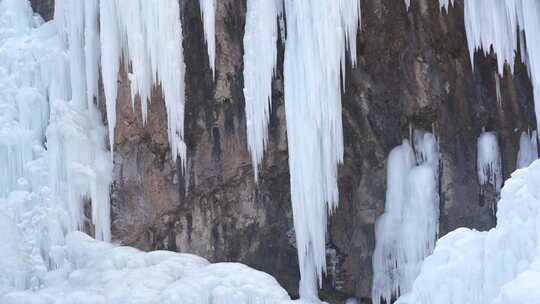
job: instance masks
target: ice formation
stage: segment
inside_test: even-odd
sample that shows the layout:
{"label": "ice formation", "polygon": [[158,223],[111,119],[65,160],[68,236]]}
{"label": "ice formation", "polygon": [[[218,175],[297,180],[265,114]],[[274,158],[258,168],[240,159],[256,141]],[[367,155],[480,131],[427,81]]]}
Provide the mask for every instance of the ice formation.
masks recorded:
{"label": "ice formation", "polygon": [[358,0],[342,0],[336,1],[285,0],[286,30],[286,39],[284,63],[284,88],[291,187],[291,196],[301,277],[300,288],[301,299],[317,298],[317,277],[322,280],[322,273],[326,270],[325,251],[327,216],[338,204],[337,165],[343,160],[343,144],[341,102],[341,87],[345,72],[346,50],[348,48],[352,64],[356,63],[356,34],[358,29],[360,14],[360,6]]}
{"label": "ice formation", "polygon": [[255,179],[258,180],[258,171],[267,143],[268,125],[271,107],[272,89],[272,79],[275,72],[277,60],[278,18],[283,9],[283,0],[247,0],[246,22],[244,40],[244,88],[247,135],[248,146],[251,156]]}
{"label": "ice formation", "polygon": [[167,115],[169,142],[172,152],[173,160],[180,156],[184,169],[186,158],[186,147],[183,139],[184,135],[185,87],[184,81],[185,73],[185,66],[183,58],[182,37],[182,30],[178,0],[100,0],[100,10],[101,64],[106,103],[111,151],[113,149],[116,120],[117,81],[120,68],[120,59],[123,58],[123,66],[129,73],[132,97],[132,103],[138,94],[141,104],[143,120],[146,121],[149,98],[154,87],[160,86],[164,97]]}
{"label": "ice formation", "polygon": [[[75,34],[84,27],[85,11],[58,1],[56,5],[59,10],[58,21],[45,23],[39,16],[33,14],[28,1],[12,0],[1,0],[0,6],[0,173],[1,236],[3,245],[0,249],[3,262],[0,277],[0,291],[12,288],[38,288],[42,283],[42,274],[55,267],[54,248],[63,244],[67,232],[83,228],[86,224],[92,224],[96,239],[110,240],[109,195],[109,186],[111,178],[111,160],[105,148],[105,130],[95,103],[95,81],[86,65],[87,59],[94,60],[96,54],[84,46],[94,45],[89,34],[86,40]],[[90,220],[86,218],[84,208],[87,203],[91,204]],[[87,7],[91,9],[90,0]],[[98,16],[89,14],[90,18]]]}
{"label": "ice formation", "polygon": [[447,12],[448,10],[450,5],[453,5],[454,1],[455,0],[439,0],[439,2],[441,10],[444,8],[445,8]]}
{"label": "ice formation", "polygon": [[[243,304],[258,303],[265,304],[292,303],[287,293],[274,278],[267,274],[237,263],[223,263],[211,264],[201,257],[165,251],[144,252],[128,247],[118,247],[108,243],[96,241],[81,232],[73,232],[67,236],[65,245],[57,247],[55,253],[59,262],[57,269],[44,274],[42,284],[38,290],[21,290],[11,289],[4,285],[0,274],[0,303],[7,304],[32,303],[37,304],[117,304],[154,303],[215,304],[220,303]],[[4,228],[5,222],[1,221],[0,228]],[[20,255],[9,255],[16,259]],[[5,240],[1,233],[0,240]],[[0,260],[0,266],[5,262]],[[25,270],[23,266],[17,269]],[[0,252],[4,254],[10,250]]]}
{"label": "ice formation", "polygon": [[527,168],[514,172],[501,191],[501,198],[498,204],[497,219],[497,226],[490,231],[482,232],[461,228],[441,238],[437,243],[432,255],[426,258],[421,271],[410,293],[399,299],[398,304],[461,304],[465,303],[490,304],[540,303],[540,294],[536,286],[540,277],[540,187],[540,161],[536,161]]}
{"label": "ice formation", "polygon": [[200,7],[203,23],[204,33],[207,46],[210,67],[215,78],[215,67],[216,53],[215,30],[215,18],[216,4],[216,0],[200,0]]}
{"label": "ice formation", "polygon": [[[481,50],[485,53],[490,53],[491,47],[497,56],[499,74],[503,76],[505,63],[509,65],[511,71],[513,71],[517,52],[521,50],[521,60],[527,65],[533,88],[537,124],[540,125],[540,40],[537,32],[540,27],[540,2],[531,0],[501,0],[497,1],[485,0],[465,0],[464,5],[465,26],[471,63],[474,68],[474,55],[477,50]],[[449,5],[447,0],[440,0],[442,5]]]}
{"label": "ice formation", "polygon": [[525,168],[538,158],[537,132],[533,131],[532,133],[526,132],[522,132],[520,139],[520,144],[516,164],[516,168],[519,169]]}
{"label": "ice formation", "polygon": [[[197,256],[161,251],[145,253],[129,247],[121,247],[95,240],[80,231],[89,223],[84,211],[86,202],[91,202],[91,219],[97,239],[110,240],[109,187],[111,176],[111,157],[105,147],[106,130],[101,121],[101,112],[96,108],[99,53],[104,53],[102,59],[110,64],[102,70],[111,77],[115,88],[119,64],[117,55],[123,56],[125,65],[132,65],[130,76],[132,88],[141,95],[143,101],[149,96],[154,77],[160,77],[164,91],[179,88],[172,80],[182,82],[171,56],[177,48],[178,28],[170,23],[170,18],[178,18],[178,6],[170,1],[143,1],[155,5],[145,8],[143,2],[129,1],[92,1],[57,0],[55,4],[55,20],[47,23],[32,12],[28,1],[14,0],[0,0],[0,171],[3,175],[0,184],[0,303],[66,304],[71,303],[194,303],[288,303],[290,299],[286,292],[271,276],[240,264],[230,263],[211,264]],[[147,38],[140,34],[149,30],[160,30],[161,40],[131,48],[122,48],[124,43],[132,46]],[[98,13],[103,25],[112,26],[101,33],[101,47],[98,32]],[[184,101],[174,94],[164,93],[171,102]],[[145,49],[146,45],[161,46],[158,59],[156,50]],[[169,64],[169,70],[161,70],[165,61]],[[114,6],[122,2],[122,13]],[[128,34],[122,24],[134,30]],[[140,13],[147,14],[150,18],[139,18]],[[140,20],[145,20],[150,23],[143,26]],[[114,44],[117,37],[122,44]],[[175,107],[168,105],[169,112]]]}
{"label": "ice formation", "polygon": [[[496,134],[493,132],[484,132],[478,137],[477,148],[477,171],[480,187],[482,192],[488,187],[492,188],[497,193],[499,193],[503,182],[502,173],[502,164],[500,152]],[[493,204],[492,208],[495,212],[495,207]]]}
{"label": "ice formation", "polygon": [[434,135],[416,130],[414,138],[414,151],[408,140],[404,140],[402,144],[391,151],[388,157],[387,174],[387,188],[385,208],[384,214],[376,221],[375,234],[376,243],[373,255],[373,269],[372,302],[377,304],[384,300],[387,304],[395,297],[410,290],[414,281],[420,270],[420,266],[424,258],[432,252],[438,234],[439,212],[438,178],[439,174],[439,155],[438,144]]}

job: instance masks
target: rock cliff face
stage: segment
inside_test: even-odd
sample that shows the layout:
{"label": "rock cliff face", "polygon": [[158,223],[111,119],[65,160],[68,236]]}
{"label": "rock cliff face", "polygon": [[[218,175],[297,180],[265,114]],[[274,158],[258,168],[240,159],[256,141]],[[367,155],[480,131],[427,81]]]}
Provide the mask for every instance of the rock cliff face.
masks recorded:
{"label": "rock cliff face", "polygon": [[[412,0],[411,11],[406,11],[403,1],[389,0],[363,0],[362,5],[362,30],[359,36],[358,67],[347,66],[346,89],[343,95],[343,122],[345,141],[345,162],[340,168],[340,205],[329,221],[328,250],[329,272],[320,297],[334,303],[339,303],[351,295],[369,300],[372,274],[371,257],[374,247],[374,222],[384,209],[387,153],[415,128],[434,132],[439,139],[441,155],[441,235],[460,226],[487,229],[493,226],[495,219],[487,201],[495,199],[493,192],[481,197],[476,172],[476,140],[483,129],[497,132],[502,153],[504,178],[514,170],[521,131],[535,128],[532,94],[525,67],[519,64],[513,77],[508,71],[500,82],[502,101],[498,104],[496,96],[496,66],[494,58],[476,54],[474,72],[469,61],[463,22],[463,1],[459,0],[447,14],[439,12],[438,0]],[[165,107],[159,90],[154,91],[147,125],[143,126],[139,107],[132,108],[125,71],[120,77],[115,144],[115,179],[112,190],[113,239],[119,242],[146,250],[161,249],[195,253],[213,261],[238,261],[272,274],[293,296],[297,294],[298,271],[291,208],[281,65],[283,49],[280,44],[279,68],[273,87],[273,110],[270,124],[269,147],[264,160],[258,185],[254,181],[246,141],[243,91],[243,31],[245,20],[245,1],[217,0],[216,26],[217,42],[216,76],[214,80],[210,71],[197,1],[182,1],[187,105],[185,130],[188,147],[187,167],[183,174],[179,164],[172,162],[167,140]],[[53,0],[31,0],[35,8],[47,18],[51,16]]]}

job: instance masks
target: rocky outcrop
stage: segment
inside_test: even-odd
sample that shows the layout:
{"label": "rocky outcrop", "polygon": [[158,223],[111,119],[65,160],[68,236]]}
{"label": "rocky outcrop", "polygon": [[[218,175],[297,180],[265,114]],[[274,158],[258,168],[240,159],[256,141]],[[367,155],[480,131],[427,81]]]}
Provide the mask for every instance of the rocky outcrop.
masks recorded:
{"label": "rocky outcrop", "polygon": [[[346,88],[343,97],[343,122],[345,141],[345,160],[339,171],[340,205],[330,220],[328,240],[329,272],[320,296],[332,303],[340,303],[350,295],[369,300],[372,273],[371,258],[374,247],[374,222],[384,209],[387,154],[416,128],[431,131],[438,136],[442,155],[440,180],[441,210],[440,230],[442,234],[461,226],[483,229],[493,227],[495,219],[486,200],[494,197],[481,197],[476,175],[476,139],[483,129],[496,132],[501,146],[505,179],[514,169],[521,130],[535,129],[532,95],[526,69],[518,64],[514,77],[507,72],[501,82],[502,103],[498,103],[496,96],[496,65],[493,57],[475,56],[475,70],[470,65],[463,22],[463,0],[447,13],[440,13],[437,1],[425,0],[412,1],[411,11],[406,11],[403,1],[389,0],[363,0],[362,30],[359,35],[358,67],[347,66]],[[260,171],[259,183],[255,184],[246,142],[243,90],[243,31],[245,19],[245,1],[217,0],[217,56],[215,80],[210,71],[197,1],[183,1],[184,53],[186,65],[186,136],[188,156],[185,172],[171,158],[166,129],[166,115],[162,96],[157,88],[153,94],[147,124],[143,125],[138,104],[133,109],[125,71],[120,77],[115,144],[115,179],[112,189],[113,238],[118,242],[147,250],[162,249],[195,253],[213,261],[238,261],[272,274],[293,296],[297,294],[298,270],[291,211],[285,117],[283,104],[282,45],[280,49],[278,73],[273,84],[273,110],[270,121],[269,147]],[[38,10],[52,1],[32,0]]]}

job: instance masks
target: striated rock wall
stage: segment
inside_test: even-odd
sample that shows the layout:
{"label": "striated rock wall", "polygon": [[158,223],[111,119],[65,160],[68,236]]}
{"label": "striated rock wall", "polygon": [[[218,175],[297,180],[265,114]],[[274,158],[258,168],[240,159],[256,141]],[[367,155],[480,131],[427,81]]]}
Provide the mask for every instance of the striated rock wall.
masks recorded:
{"label": "striated rock wall", "polygon": [[[493,227],[495,219],[487,203],[495,194],[481,197],[476,175],[476,139],[483,129],[497,132],[501,147],[505,179],[514,170],[521,131],[535,128],[532,94],[525,67],[518,64],[515,77],[506,72],[501,82],[502,103],[496,101],[496,66],[493,57],[476,56],[474,72],[469,61],[463,22],[463,1],[459,0],[448,14],[441,14],[436,0],[413,0],[410,11],[406,11],[402,0],[363,0],[362,30],[359,35],[358,66],[353,69],[348,63],[343,98],[343,122],[345,141],[345,163],[340,168],[340,205],[330,220],[328,240],[329,272],[321,297],[333,303],[340,303],[349,296],[369,299],[372,272],[371,257],[374,246],[374,222],[384,209],[387,154],[416,128],[434,132],[439,137],[441,154],[441,235],[462,225],[484,230]],[[243,31],[245,20],[245,0],[218,0],[216,18],[217,51],[215,80],[209,68],[198,2],[182,0],[187,103],[185,128],[188,147],[187,169],[183,175],[178,163],[172,162],[167,140],[165,107],[159,89],[153,93],[147,126],[143,125],[138,104],[132,108],[125,71],[120,77],[115,144],[115,179],[112,189],[113,238],[119,242],[146,250],[161,249],[196,253],[212,261],[239,261],[274,275],[293,296],[297,294],[298,270],[291,211],[285,117],[283,104],[282,45],[280,49],[278,73],[273,85],[273,111],[271,115],[269,142],[258,185],[254,181],[246,140],[243,91]],[[33,0],[36,10],[50,16],[52,0]]]}

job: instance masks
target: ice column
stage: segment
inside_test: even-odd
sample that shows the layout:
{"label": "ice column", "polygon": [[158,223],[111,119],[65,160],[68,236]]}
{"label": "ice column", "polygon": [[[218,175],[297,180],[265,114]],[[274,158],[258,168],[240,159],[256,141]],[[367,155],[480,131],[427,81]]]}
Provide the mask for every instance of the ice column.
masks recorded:
{"label": "ice column", "polygon": [[300,288],[301,297],[307,299],[317,297],[317,278],[322,281],[322,274],[326,269],[325,250],[327,215],[338,205],[337,164],[343,161],[343,142],[341,108],[341,77],[344,70],[346,48],[350,48],[351,59],[356,57],[355,43],[360,13],[359,1],[355,0],[330,1],[326,0],[285,0],[285,9],[287,32],[284,63],[284,89],[287,126],[291,188],[291,196],[301,277]]}
{"label": "ice column", "polygon": [[[90,198],[92,205],[92,222],[95,227],[96,239],[110,241],[110,213],[109,192],[112,164],[104,145],[106,133],[101,121],[101,116],[94,102],[97,92],[98,71],[95,66],[98,61],[99,47],[97,33],[97,21],[98,15],[97,2],[92,0],[82,2],[74,0],[60,0],[55,2],[55,21],[64,52],[58,54],[58,64],[54,73],[59,77],[53,81],[67,85],[69,94],[65,96],[52,96],[49,124],[46,135],[49,160],[49,184],[55,195],[63,201],[70,215],[70,226],[67,230],[82,230],[84,225],[84,202]],[[69,74],[61,72],[65,69],[69,70]],[[64,54],[69,54],[67,58],[63,58]]]}
{"label": "ice column", "polygon": [[520,144],[519,151],[517,157],[516,169],[521,169],[527,167],[534,161],[539,158],[538,157],[537,134],[536,130],[531,133],[527,132],[522,132],[520,139]]}
{"label": "ice column", "polygon": [[[502,165],[499,147],[496,134],[493,132],[484,132],[478,137],[477,150],[477,168],[478,178],[482,194],[487,187],[491,187],[498,195],[502,185]],[[494,212],[495,210],[495,200],[492,206]]]}
{"label": "ice column", "polygon": [[415,130],[414,141],[414,151],[408,140],[404,140],[402,144],[391,151],[388,158],[387,173],[387,189],[385,207],[385,211],[377,221],[375,228],[376,245],[373,257],[373,267],[374,273],[372,291],[372,301],[377,304],[383,299],[388,304],[395,297],[410,290],[415,279],[419,272],[423,259],[432,252],[438,234],[439,212],[438,178],[439,172],[439,153],[438,144],[433,134]]}
{"label": "ice column", "polygon": [[246,22],[244,38],[244,88],[247,134],[248,146],[251,156],[255,179],[257,180],[259,165],[262,160],[267,143],[269,117],[271,109],[272,87],[272,79],[275,72],[277,60],[278,18],[283,9],[283,0],[249,0],[247,3]]}
{"label": "ice column", "polygon": [[[215,59],[216,53],[215,30],[215,18],[216,4],[216,0],[200,0],[200,8],[202,16],[203,24],[205,39],[206,40],[210,67],[215,78]],[[267,1],[272,2],[273,0]]]}

